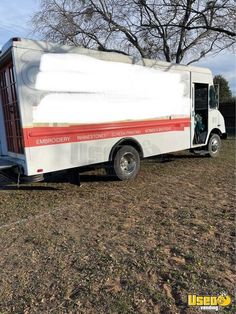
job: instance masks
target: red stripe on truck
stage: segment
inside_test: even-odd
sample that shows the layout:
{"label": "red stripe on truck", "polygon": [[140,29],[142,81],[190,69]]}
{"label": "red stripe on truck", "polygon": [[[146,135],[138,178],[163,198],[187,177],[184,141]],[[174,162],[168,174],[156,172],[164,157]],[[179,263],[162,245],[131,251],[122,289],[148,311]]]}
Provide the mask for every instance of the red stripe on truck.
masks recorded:
{"label": "red stripe on truck", "polygon": [[127,137],[139,135],[157,133],[175,131],[184,131],[184,127],[190,127],[191,118],[179,118],[175,119],[155,120],[136,121],[93,124],[76,125],[65,127],[59,127],[55,126],[51,127],[41,127],[23,128],[25,147],[30,147],[50,145],[69,143],[80,142],[95,140],[114,138]]}

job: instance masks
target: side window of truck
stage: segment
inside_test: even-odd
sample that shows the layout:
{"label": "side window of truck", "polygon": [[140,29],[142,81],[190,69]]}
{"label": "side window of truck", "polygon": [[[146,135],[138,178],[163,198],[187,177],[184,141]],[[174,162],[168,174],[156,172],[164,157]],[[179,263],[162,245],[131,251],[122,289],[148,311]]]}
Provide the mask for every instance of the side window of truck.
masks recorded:
{"label": "side window of truck", "polygon": [[218,102],[219,104],[218,95],[216,92],[214,86],[210,86],[209,94],[210,98],[209,105],[211,109],[215,109],[218,108]]}
{"label": "side window of truck", "polygon": [[206,110],[208,107],[208,85],[206,84],[202,84],[198,83],[196,84],[195,85],[195,112],[199,110]]}

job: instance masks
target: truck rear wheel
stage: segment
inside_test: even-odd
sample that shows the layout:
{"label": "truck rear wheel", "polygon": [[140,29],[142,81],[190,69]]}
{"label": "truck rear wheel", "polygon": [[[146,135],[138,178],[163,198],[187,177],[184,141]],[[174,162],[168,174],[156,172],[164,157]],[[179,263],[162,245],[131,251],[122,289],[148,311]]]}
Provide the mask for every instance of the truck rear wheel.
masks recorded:
{"label": "truck rear wheel", "polygon": [[211,134],[208,142],[208,152],[211,157],[218,157],[220,152],[221,146],[221,140],[219,136],[220,135],[215,134]]}
{"label": "truck rear wheel", "polygon": [[113,171],[116,176],[121,180],[127,180],[135,178],[138,174],[140,169],[140,157],[138,152],[134,147],[127,145],[125,145],[120,148],[117,152],[114,158],[113,163]]}

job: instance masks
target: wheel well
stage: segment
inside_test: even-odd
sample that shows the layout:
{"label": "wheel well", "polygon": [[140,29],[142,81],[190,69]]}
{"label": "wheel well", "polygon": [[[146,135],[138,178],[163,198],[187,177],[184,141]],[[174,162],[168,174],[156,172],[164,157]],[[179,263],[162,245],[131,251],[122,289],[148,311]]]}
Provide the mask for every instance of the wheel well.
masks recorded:
{"label": "wheel well", "polygon": [[138,151],[140,158],[143,158],[143,151],[141,145],[140,146],[139,142],[132,138],[126,138],[119,141],[112,147],[109,157],[109,161],[112,161],[113,159],[113,158],[119,149],[123,146],[128,145],[133,147]]}
{"label": "wheel well", "polygon": [[221,137],[222,137],[222,133],[219,129],[215,128],[212,130],[211,130],[209,138],[211,135],[212,134],[216,134],[220,136]]}

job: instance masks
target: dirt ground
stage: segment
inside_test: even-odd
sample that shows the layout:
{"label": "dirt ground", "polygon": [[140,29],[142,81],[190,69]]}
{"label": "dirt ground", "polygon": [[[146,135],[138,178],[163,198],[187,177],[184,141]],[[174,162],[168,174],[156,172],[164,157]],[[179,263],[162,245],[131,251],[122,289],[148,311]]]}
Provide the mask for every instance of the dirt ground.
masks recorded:
{"label": "dirt ground", "polygon": [[[55,176],[45,182],[17,187],[1,180],[0,192],[0,313],[122,313],[203,313],[197,308],[190,308],[187,304],[187,294],[208,295],[218,295],[225,292],[233,296],[236,277],[234,267],[234,242],[235,238],[234,219],[234,154],[235,150],[234,139],[230,139],[223,142],[222,152],[219,158],[197,157],[186,152],[169,155],[162,163],[158,158],[143,160],[140,174],[137,179],[131,182],[112,181],[100,172],[82,174],[82,187],[68,183],[64,174]],[[235,313],[236,309],[233,304],[220,313]]]}

